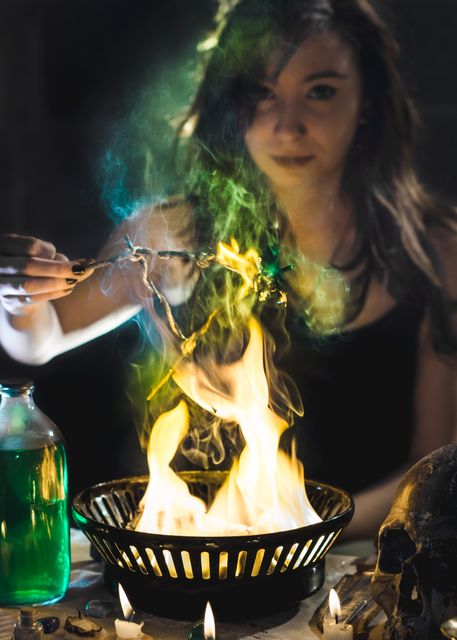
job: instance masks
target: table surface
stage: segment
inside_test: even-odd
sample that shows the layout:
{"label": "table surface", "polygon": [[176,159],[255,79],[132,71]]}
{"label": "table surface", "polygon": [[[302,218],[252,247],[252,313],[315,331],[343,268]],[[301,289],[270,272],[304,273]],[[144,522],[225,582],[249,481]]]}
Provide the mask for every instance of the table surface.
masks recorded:
{"label": "table surface", "polygon": [[[310,628],[308,622],[319,605],[328,598],[329,591],[344,574],[355,573],[354,556],[338,554],[330,551],[326,557],[326,572],[324,585],[318,592],[302,601],[299,607],[288,620],[282,615],[238,623],[216,623],[218,640],[315,640],[321,636],[317,631]],[[63,627],[67,615],[77,615],[78,610],[84,612],[85,602],[95,599],[109,601],[114,604],[113,614],[109,618],[95,620],[104,629],[98,637],[101,640],[116,640],[114,625],[115,618],[124,619],[118,600],[108,592],[104,585],[101,570],[101,564],[90,559],[90,548],[89,541],[81,531],[71,528],[72,569],[69,588],[64,599],[54,605],[37,607],[38,616],[58,616],[61,623],[60,627],[54,634],[44,637],[54,640],[80,640],[77,635],[66,632]],[[148,640],[145,636],[151,636],[156,640],[186,640],[190,630],[195,621],[179,621],[162,618],[149,614],[136,617],[135,621],[144,621],[143,632],[143,640]],[[0,608],[0,640],[10,640],[12,627],[17,618],[17,609]],[[370,632],[370,640],[377,640],[381,636],[382,624],[376,624]]]}

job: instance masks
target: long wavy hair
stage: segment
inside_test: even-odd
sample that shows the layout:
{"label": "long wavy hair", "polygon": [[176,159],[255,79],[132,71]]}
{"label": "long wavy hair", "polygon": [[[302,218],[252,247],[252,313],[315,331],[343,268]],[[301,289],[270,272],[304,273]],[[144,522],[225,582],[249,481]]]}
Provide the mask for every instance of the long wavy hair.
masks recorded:
{"label": "long wavy hair", "polygon": [[[413,166],[414,131],[419,120],[400,72],[400,51],[392,29],[367,0],[242,0],[221,5],[215,30],[204,43],[199,89],[178,130],[180,141],[177,147],[178,166],[183,167],[184,185],[187,195],[196,198],[202,241],[234,235],[263,252],[277,240],[278,228],[272,224],[280,215],[263,177],[250,159],[244,143],[244,135],[254,114],[257,84],[263,75],[267,60],[273,50],[282,50],[284,64],[303,40],[312,35],[333,31],[353,48],[359,62],[363,91],[362,117],[345,165],[343,188],[353,205],[358,231],[358,246],[352,264],[336,265],[342,272],[360,266],[360,274],[353,283],[347,319],[355,317],[363,306],[371,277],[386,278],[394,298],[415,297],[426,306],[432,319],[434,347],[438,352],[451,353],[457,350],[457,340],[451,324],[452,304],[445,291],[441,264],[430,238],[430,230],[439,227],[457,233],[457,211],[433,198],[420,184]],[[328,325],[335,323],[340,307],[329,313]],[[285,259],[300,261],[299,255]]]}

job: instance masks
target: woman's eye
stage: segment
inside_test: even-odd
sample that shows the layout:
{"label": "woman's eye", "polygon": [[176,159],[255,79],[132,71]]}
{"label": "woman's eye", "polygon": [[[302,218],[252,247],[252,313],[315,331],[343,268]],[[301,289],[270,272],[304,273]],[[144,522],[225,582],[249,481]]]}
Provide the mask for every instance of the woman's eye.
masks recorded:
{"label": "woman's eye", "polygon": [[335,96],[337,92],[336,88],[330,85],[323,84],[319,84],[312,87],[310,91],[308,92],[307,97],[314,100],[329,100]]}

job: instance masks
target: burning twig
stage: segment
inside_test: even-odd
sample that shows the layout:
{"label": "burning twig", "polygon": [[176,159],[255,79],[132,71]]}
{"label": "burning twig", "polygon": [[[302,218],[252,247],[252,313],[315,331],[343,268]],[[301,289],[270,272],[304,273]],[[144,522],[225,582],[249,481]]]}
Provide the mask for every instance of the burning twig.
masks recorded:
{"label": "burning twig", "polygon": [[283,273],[293,268],[292,264],[282,268],[278,264],[263,266],[261,258],[255,250],[249,250],[244,254],[240,253],[238,244],[233,238],[230,246],[220,242],[216,253],[211,252],[180,250],[157,250],[133,244],[128,235],[124,237],[127,246],[127,250],[99,261],[86,261],[89,268],[96,269],[119,264],[126,261],[138,262],[142,270],[143,283],[159,301],[165,311],[168,323],[173,333],[180,341],[181,355],[160,382],[148,395],[146,399],[150,400],[157,392],[170,378],[182,359],[192,354],[199,340],[209,329],[213,319],[220,312],[219,308],[214,310],[203,325],[189,336],[185,335],[174,318],[169,302],[157,287],[151,277],[147,258],[169,259],[178,257],[194,261],[199,268],[204,269],[215,263],[239,274],[243,280],[238,297],[239,301],[254,290],[261,303],[275,294],[278,298],[278,304],[287,304],[287,296],[281,288],[281,278]]}
{"label": "burning twig", "polygon": [[128,250],[98,261],[90,259],[82,262],[86,262],[89,268],[94,270],[123,262],[127,260],[133,261],[137,261],[146,256],[167,259],[177,257],[195,261],[200,268],[207,268],[215,260],[215,255],[207,252],[199,251],[194,252],[186,250],[155,250],[145,247],[133,245],[128,235],[124,237]]}
{"label": "burning twig", "polygon": [[154,396],[171,377],[177,367],[182,361],[186,357],[192,354],[201,336],[205,334],[209,328],[213,319],[218,312],[218,308],[211,313],[211,314],[203,326],[198,330],[193,333],[181,343],[181,350],[182,354],[176,361],[159,383],[151,391],[147,397],[147,401],[151,400]]}
{"label": "burning twig", "polygon": [[170,328],[179,339],[185,343],[184,350],[188,351],[188,344],[195,334],[187,338],[177,323],[174,318],[169,304],[166,298],[156,286],[149,274],[149,269],[147,258],[155,257],[160,259],[181,258],[194,261],[200,269],[208,268],[217,256],[211,253],[201,251],[177,250],[157,250],[133,244],[128,235],[123,237],[127,246],[127,250],[98,261],[88,260],[86,261],[89,268],[94,270],[119,264],[127,261],[140,263],[143,275],[143,282],[148,289],[155,295],[163,307],[165,311]]}
{"label": "burning twig", "polygon": [[[200,269],[205,269],[215,263],[221,264],[230,270],[237,272],[244,278],[246,285],[245,270],[237,265],[226,260],[226,252],[221,251],[221,247],[228,247],[220,242],[218,252],[179,250],[157,250],[133,244],[127,234],[124,238],[127,246],[127,250],[98,261],[92,259],[84,261],[90,269],[95,270],[127,261],[140,262],[144,272],[143,279],[146,286],[162,301],[163,297],[149,277],[146,258],[156,257],[160,259],[181,258],[194,261]],[[282,274],[294,268],[292,264],[282,267],[276,264],[263,264],[261,258],[253,251],[249,251],[240,257],[246,262],[250,262],[251,272],[248,287],[257,293],[261,302],[277,293],[279,303],[286,303],[287,299],[286,294],[280,289]],[[237,258],[240,254],[238,246],[233,239],[229,251],[235,252]]]}

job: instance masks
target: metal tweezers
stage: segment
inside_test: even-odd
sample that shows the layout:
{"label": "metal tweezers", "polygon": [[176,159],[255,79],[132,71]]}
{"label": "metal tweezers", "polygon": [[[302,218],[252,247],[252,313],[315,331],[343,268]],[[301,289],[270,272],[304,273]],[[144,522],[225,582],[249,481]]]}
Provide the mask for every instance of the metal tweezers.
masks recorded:
{"label": "metal tweezers", "polygon": [[127,246],[127,250],[115,255],[110,256],[101,260],[90,260],[83,261],[89,268],[94,270],[116,264],[127,260],[134,261],[146,256],[167,259],[175,257],[183,258],[189,260],[195,261],[200,268],[207,268],[216,258],[216,254],[210,252],[182,250],[155,250],[145,247],[133,245],[129,237],[125,235],[125,239]]}

